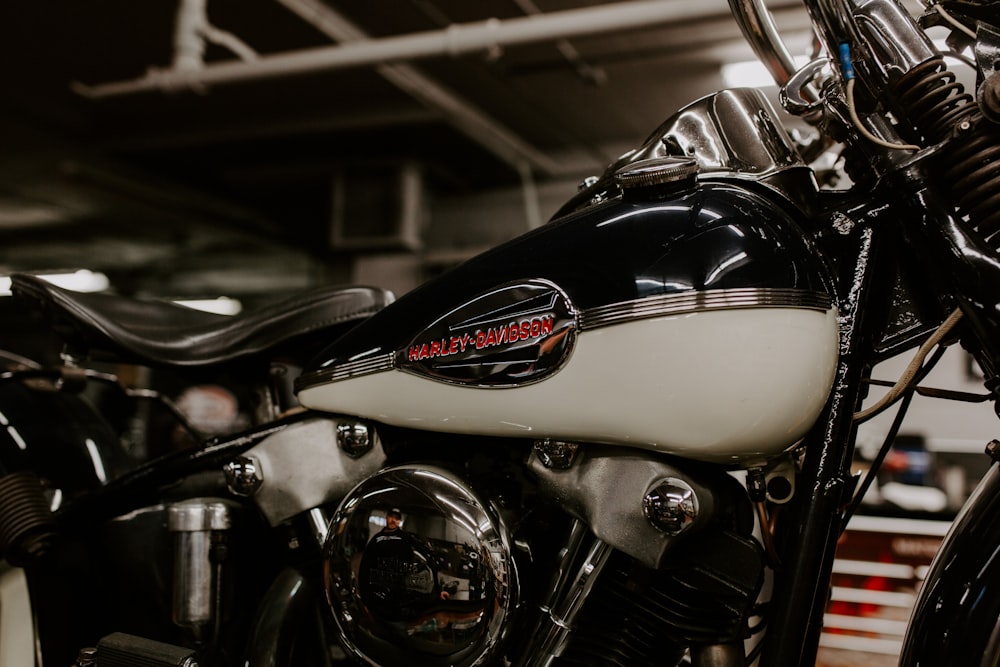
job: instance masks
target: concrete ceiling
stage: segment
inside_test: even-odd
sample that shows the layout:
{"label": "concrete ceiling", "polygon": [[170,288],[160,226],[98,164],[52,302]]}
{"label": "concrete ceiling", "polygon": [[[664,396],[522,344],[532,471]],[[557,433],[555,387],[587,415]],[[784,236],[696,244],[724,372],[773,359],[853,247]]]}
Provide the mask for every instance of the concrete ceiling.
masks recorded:
{"label": "concrete ceiling", "polygon": [[[505,189],[568,187],[636,144],[679,106],[721,87],[719,64],[751,57],[724,0],[624,0],[618,3],[583,0],[227,0],[11,0],[0,11],[0,273],[83,267],[105,271],[122,292],[280,291],[319,281],[351,279],[351,263],[364,252],[419,248],[424,230],[390,230],[406,175],[418,175],[420,208],[430,214],[467,203]],[[805,35],[806,18],[792,2],[770,2],[782,33]],[[472,203],[468,212],[479,220],[497,217]],[[516,230],[525,220],[492,222]]]}

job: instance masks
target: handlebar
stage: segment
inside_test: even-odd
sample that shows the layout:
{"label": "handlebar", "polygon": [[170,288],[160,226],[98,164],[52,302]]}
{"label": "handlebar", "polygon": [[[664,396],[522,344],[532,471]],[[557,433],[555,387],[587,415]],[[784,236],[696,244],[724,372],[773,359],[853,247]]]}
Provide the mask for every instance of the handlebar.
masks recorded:
{"label": "handlebar", "polygon": [[783,86],[792,76],[796,69],[792,56],[778,34],[771,15],[764,5],[763,0],[729,0],[729,4],[741,30],[757,56],[766,67],[778,85]]}

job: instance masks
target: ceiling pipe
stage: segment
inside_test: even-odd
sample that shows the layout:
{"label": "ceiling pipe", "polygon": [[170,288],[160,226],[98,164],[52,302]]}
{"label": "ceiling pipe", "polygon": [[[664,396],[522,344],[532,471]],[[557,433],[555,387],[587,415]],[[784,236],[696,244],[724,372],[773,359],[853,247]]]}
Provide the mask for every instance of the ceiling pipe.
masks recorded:
{"label": "ceiling pipe", "polygon": [[203,58],[206,40],[226,48],[243,60],[250,61],[256,60],[257,56],[254,50],[234,35],[211,25],[207,17],[206,0],[180,0],[175,21],[173,71],[178,72],[190,72],[199,70],[204,67]]}
{"label": "ceiling pipe", "polygon": [[[598,67],[594,67],[587,63],[574,46],[566,38],[555,41],[555,48],[573,68],[576,73],[585,81],[594,85],[603,85],[607,80],[607,76],[604,70]],[[514,0],[515,4],[527,15],[531,16],[540,15],[544,13],[532,0]]]}
{"label": "ceiling pipe", "polygon": [[508,46],[644,28],[729,14],[726,0],[629,0],[621,2],[503,20],[496,19],[450,26],[446,29],[361,41],[335,46],[300,50],[261,56],[253,62],[224,62],[207,64],[197,71],[151,70],[145,76],[134,80],[93,85],[73,83],[73,89],[84,96],[98,98],[160,90],[173,90],[264,79],[438,56],[455,56],[465,53],[499,49]]}
{"label": "ceiling pipe", "polygon": [[[374,69],[378,74],[414,99],[436,112],[454,127],[517,171],[522,177],[527,170],[554,177],[569,169],[535,148],[518,135],[476,106],[407,63],[375,64]],[[319,0],[276,0],[282,5],[334,40],[343,44],[369,40],[370,36],[350,20]]]}
{"label": "ceiling pipe", "polygon": [[172,64],[174,70],[191,70],[200,69],[203,65],[203,58],[205,46],[201,33],[202,28],[208,24],[205,4],[206,0],[181,0],[176,17],[174,35],[174,56]]}

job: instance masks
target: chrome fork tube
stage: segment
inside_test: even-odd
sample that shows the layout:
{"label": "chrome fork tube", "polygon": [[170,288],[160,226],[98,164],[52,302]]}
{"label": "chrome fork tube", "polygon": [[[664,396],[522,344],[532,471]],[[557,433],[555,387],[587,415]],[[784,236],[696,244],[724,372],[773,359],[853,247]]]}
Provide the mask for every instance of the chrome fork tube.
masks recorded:
{"label": "chrome fork tube", "polygon": [[601,540],[594,538],[582,562],[574,572],[570,567],[587,542],[584,538],[589,532],[580,522],[576,522],[572,528],[568,547],[561,552],[559,570],[550,590],[552,597],[542,609],[547,616],[548,623],[544,622],[532,638],[518,663],[519,667],[548,667],[561,655],[569,640],[577,617],[613,550],[611,546]]}
{"label": "chrome fork tube", "polygon": [[573,579],[574,572],[572,568],[574,563],[582,552],[585,539],[590,534],[590,530],[582,521],[574,520],[572,524],[564,546],[558,554],[556,574],[552,578],[548,591],[541,596],[542,604],[540,608],[545,614],[549,614],[552,608],[561,598],[563,593]]}

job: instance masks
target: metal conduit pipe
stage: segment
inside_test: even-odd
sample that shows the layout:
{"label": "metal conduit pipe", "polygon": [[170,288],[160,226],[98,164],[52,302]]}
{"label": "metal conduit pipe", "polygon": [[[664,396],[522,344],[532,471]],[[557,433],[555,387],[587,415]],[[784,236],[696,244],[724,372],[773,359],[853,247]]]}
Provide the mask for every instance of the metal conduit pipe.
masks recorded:
{"label": "metal conduit pipe", "polygon": [[728,14],[727,3],[717,0],[691,2],[684,0],[631,0],[621,2],[504,20],[494,19],[450,26],[446,29],[356,42],[337,46],[307,49],[263,56],[252,62],[227,62],[208,64],[196,71],[153,70],[139,79],[90,86],[78,83],[73,85],[75,91],[87,97],[98,98],[149,91],[231,83],[382,63],[482,51],[507,46],[613,32]]}
{"label": "metal conduit pipe", "polygon": [[245,61],[255,60],[257,55],[251,48],[234,35],[213,26],[208,20],[206,10],[206,0],[180,0],[175,21],[173,71],[183,71],[187,72],[200,70],[204,65],[203,58],[206,40],[224,47]]}
{"label": "metal conduit pipe", "polygon": [[204,42],[201,36],[201,31],[207,23],[206,8],[206,0],[181,0],[175,21],[173,69],[178,70],[192,70],[201,68],[203,64]]}
{"label": "metal conduit pipe", "polygon": [[[567,168],[543,153],[479,108],[407,63],[375,64],[375,70],[378,74],[414,99],[437,112],[455,128],[502,160],[518,172],[522,179],[533,170],[546,176],[561,175]],[[347,18],[319,0],[276,0],[283,6],[314,26],[332,39],[343,44],[370,40],[370,36]],[[529,225],[535,224],[529,216]]]}

